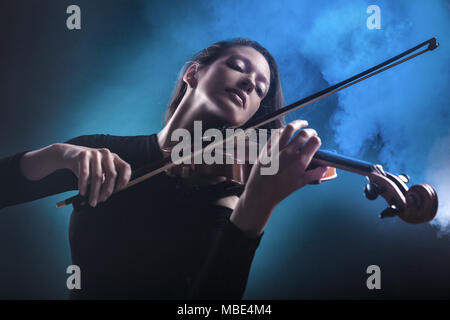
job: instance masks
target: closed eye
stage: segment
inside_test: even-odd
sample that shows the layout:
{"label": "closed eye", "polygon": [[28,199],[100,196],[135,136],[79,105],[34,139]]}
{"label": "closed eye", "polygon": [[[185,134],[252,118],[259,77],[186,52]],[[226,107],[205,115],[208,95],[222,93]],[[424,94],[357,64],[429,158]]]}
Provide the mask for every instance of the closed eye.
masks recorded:
{"label": "closed eye", "polygon": [[257,94],[261,97],[263,96],[263,90],[259,87],[257,87],[256,90]]}
{"label": "closed eye", "polygon": [[[230,63],[229,66],[233,69],[239,72],[244,72],[244,70],[239,64],[235,63]],[[258,87],[254,90],[257,92],[258,96],[263,97],[264,93],[262,89],[259,87]]]}
{"label": "closed eye", "polygon": [[238,65],[237,64],[233,64],[232,67],[234,69],[240,72],[243,72],[244,71],[243,68],[242,68]]}

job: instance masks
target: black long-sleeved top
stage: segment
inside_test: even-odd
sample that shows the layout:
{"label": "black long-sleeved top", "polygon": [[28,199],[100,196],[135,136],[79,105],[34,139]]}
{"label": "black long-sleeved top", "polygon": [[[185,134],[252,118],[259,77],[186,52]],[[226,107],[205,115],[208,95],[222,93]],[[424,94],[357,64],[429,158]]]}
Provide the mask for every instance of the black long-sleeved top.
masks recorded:
{"label": "black long-sleeved top", "polygon": [[[228,220],[233,210],[204,200],[242,193],[241,189],[222,183],[213,187],[197,188],[187,187],[181,178],[173,178],[163,172],[150,179],[113,195],[95,208],[87,206],[72,212],[69,227],[69,237],[73,264],[81,268],[81,290],[72,289],[71,298],[98,298],[199,299],[242,299],[251,263],[262,236],[250,238]],[[21,174],[19,162],[25,151],[0,160],[0,208],[37,199],[65,191],[77,189],[77,178],[69,169],[59,170],[38,181],[29,181]],[[163,157],[157,143],[156,134],[137,136],[84,135],[65,142],[95,148],[107,148],[129,163],[133,171]]]}

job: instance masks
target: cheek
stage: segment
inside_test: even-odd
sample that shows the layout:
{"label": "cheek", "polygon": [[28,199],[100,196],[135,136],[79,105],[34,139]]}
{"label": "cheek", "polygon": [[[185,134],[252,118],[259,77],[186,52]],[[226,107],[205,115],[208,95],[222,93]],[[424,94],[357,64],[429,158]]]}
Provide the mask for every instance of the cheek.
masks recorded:
{"label": "cheek", "polygon": [[214,70],[211,70],[203,76],[202,81],[203,87],[206,91],[210,92],[217,91],[224,89],[227,85],[227,84],[230,80],[229,74],[228,74],[226,69],[224,68],[214,68]]}
{"label": "cheek", "polygon": [[249,112],[250,116],[252,116],[257,112],[260,106],[261,100],[259,98],[253,97],[252,97],[249,102],[250,102],[248,110],[248,114]]}

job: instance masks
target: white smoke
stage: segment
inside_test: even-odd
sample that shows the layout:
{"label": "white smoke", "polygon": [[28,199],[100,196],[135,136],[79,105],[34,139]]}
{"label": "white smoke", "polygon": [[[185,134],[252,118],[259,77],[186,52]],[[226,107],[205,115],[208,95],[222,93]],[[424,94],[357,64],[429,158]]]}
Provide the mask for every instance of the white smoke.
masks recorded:
{"label": "white smoke", "polygon": [[439,236],[450,235],[450,171],[449,158],[450,160],[450,129],[449,134],[435,142],[430,152],[428,164],[429,164],[426,173],[427,182],[428,182],[437,190],[439,204],[438,211],[436,216],[431,223],[433,225],[439,229]]}

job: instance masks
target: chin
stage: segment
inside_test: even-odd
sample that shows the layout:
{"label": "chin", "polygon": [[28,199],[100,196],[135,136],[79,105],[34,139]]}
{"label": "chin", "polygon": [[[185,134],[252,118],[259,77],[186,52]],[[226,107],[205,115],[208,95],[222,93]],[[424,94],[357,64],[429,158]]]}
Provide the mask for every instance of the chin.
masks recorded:
{"label": "chin", "polygon": [[239,126],[243,124],[242,113],[244,112],[242,108],[243,107],[238,106],[232,101],[228,98],[227,98],[217,102],[217,110],[220,114],[220,117],[224,119],[227,123],[228,125],[233,126]]}
{"label": "chin", "polygon": [[[234,126],[238,125],[242,120],[242,115],[239,114],[239,110],[237,106],[231,101],[222,97],[219,99],[209,99],[209,103],[205,104],[202,109],[202,120],[207,121],[216,126],[224,126],[222,125],[230,126]],[[212,120],[211,122],[206,119]]]}

